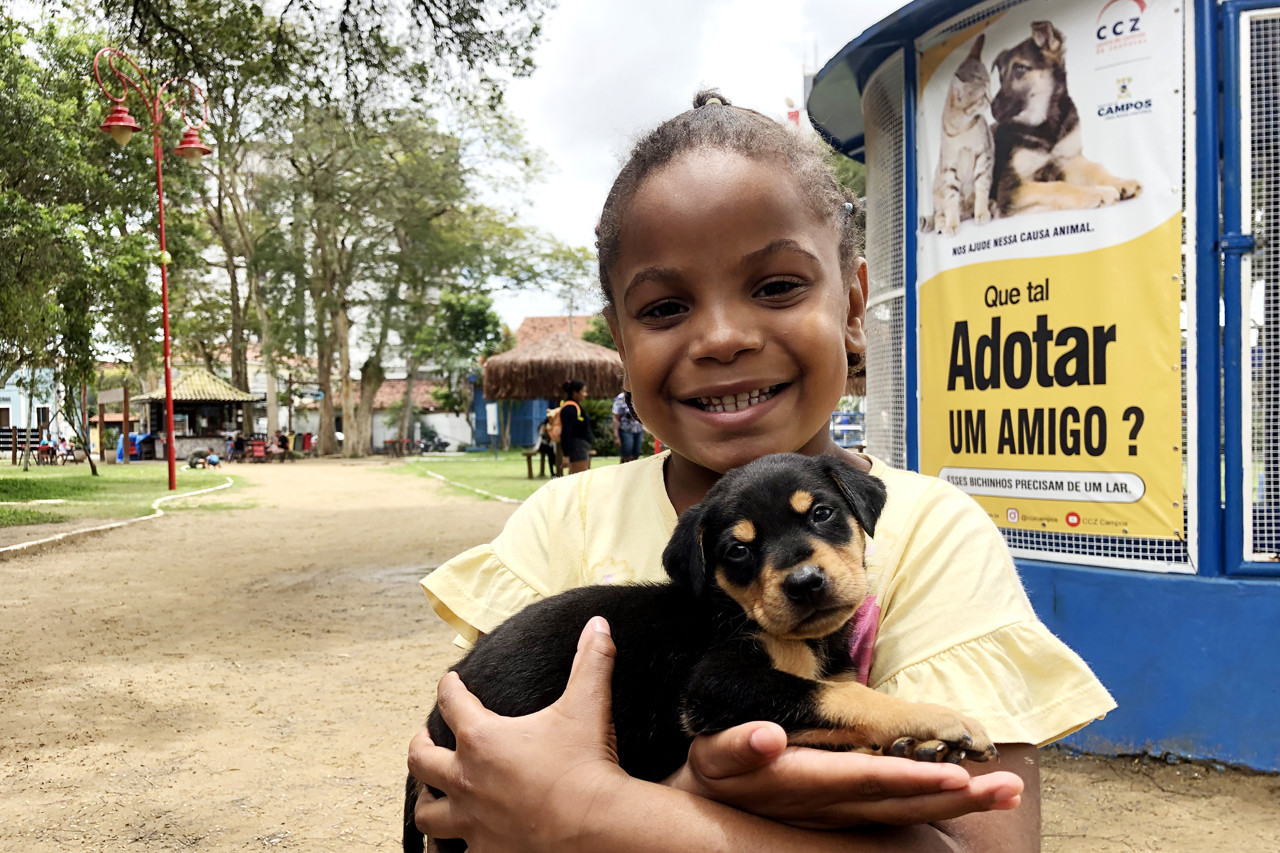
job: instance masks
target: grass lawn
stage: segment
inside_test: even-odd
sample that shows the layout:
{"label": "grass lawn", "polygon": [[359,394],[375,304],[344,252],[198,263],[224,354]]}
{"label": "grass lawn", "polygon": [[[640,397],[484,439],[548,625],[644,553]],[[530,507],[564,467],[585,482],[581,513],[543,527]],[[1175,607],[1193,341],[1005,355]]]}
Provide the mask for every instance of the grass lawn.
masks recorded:
{"label": "grass lawn", "polygon": [[[166,465],[161,461],[123,465],[98,464],[99,477],[92,477],[88,465],[31,466],[25,473],[20,466],[0,464],[0,527],[54,522],[82,518],[129,518],[151,514],[154,500],[169,494]],[[222,472],[185,468],[180,464],[177,471],[177,494],[224,483]],[[16,506],[11,504],[38,500],[61,500],[63,503]]]}
{"label": "grass lawn", "polygon": [[[517,500],[526,499],[539,487],[549,481],[549,478],[537,479],[538,459],[533,460],[535,479],[528,479],[526,460],[520,450],[499,451],[497,461],[492,452],[476,452],[458,456],[414,458],[407,464],[393,469],[417,476],[429,477],[428,470],[455,483]],[[592,468],[618,464],[618,457],[593,457]],[[453,493],[479,499],[488,499],[469,490],[446,486]]]}

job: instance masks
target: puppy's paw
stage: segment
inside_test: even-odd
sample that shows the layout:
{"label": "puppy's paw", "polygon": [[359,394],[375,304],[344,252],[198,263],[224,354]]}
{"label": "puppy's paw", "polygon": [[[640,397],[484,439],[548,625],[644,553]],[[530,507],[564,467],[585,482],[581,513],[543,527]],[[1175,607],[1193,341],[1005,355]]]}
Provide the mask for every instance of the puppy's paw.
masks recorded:
{"label": "puppy's paw", "polygon": [[903,732],[884,749],[885,754],[909,758],[920,761],[958,763],[964,760],[983,762],[999,757],[997,751],[979,722],[941,706],[919,705],[919,717],[913,721],[912,730]]}
{"label": "puppy's paw", "polygon": [[1095,207],[1107,206],[1118,202],[1122,197],[1119,188],[1112,186],[1100,186],[1091,188],[1091,196]]}
{"label": "puppy's paw", "polygon": [[1142,189],[1140,182],[1130,179],[1118,179],[1114,185],[1119,192],[1119,196],[1120,200],[1135,198],[1141,193]]}

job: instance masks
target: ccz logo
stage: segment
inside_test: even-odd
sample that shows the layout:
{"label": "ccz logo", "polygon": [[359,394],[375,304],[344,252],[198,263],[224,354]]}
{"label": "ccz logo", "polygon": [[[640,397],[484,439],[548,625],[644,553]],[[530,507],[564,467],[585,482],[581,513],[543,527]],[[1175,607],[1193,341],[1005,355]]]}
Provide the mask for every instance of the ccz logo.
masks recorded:
{"label": "ccz logo", "polygon": [[1020,513],[1018,509],[1014,508],[1010,508],[1006,510],[1006,518],[1009,523],[1014,524],[1018,523],[1020,519]]}
{"label": "ccz logo", "polygon": [[1097,17],[1096,39],[1101,42],[1119,38],[1141,32],[1141,17],[1148,7],[1146,0],[1108,0]]}

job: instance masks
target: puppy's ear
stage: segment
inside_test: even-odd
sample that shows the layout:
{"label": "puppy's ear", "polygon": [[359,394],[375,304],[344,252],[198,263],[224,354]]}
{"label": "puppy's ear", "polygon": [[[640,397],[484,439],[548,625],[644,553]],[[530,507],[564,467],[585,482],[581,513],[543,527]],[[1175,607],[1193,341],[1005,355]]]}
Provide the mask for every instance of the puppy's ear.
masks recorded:
{"label": "puppy's ear", "polygon": [[702,540],[705,510],[698,504],[686,510],[680,517],[675,530],[663,553],[662,562],[666,572],[676,584],[692,591],[695,596],[701,596],[705,584],[706,566]]}
{"label": "puppy's ear", "polygon": [[1038,21],[1031,24],[1032,38],[1036,45],[1042,50],[1049,53],[1057,53],[1062,49],[1063,35],[1048,21]]}
{"label": "puppy's ear", "polygon": [[1010,51],[1006,49],[1002,51],[997,55],[992,64],[992,69],[998,71],[1002,78],[1006,66]]}
{"label": "puppy's ear", "polygon": [[854,516],[868,535],[874,535],[874,530],[887,499],[887,493],[883,482],[840,460],[830,457],[820,457],[825,473],[834,481]]}

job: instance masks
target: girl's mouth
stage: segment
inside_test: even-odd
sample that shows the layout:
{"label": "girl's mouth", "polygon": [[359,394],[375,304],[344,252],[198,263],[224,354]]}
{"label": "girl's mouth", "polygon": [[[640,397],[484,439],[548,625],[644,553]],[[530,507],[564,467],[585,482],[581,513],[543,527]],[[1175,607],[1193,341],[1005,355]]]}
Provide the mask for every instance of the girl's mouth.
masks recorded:
{"label": "girl's mouth", "polygon": [[780,390],[785,387],[786,382],[768,387],[732,395],[691,398],[685,402],[704,411],[719,413],[740,411],[770,399]]}

